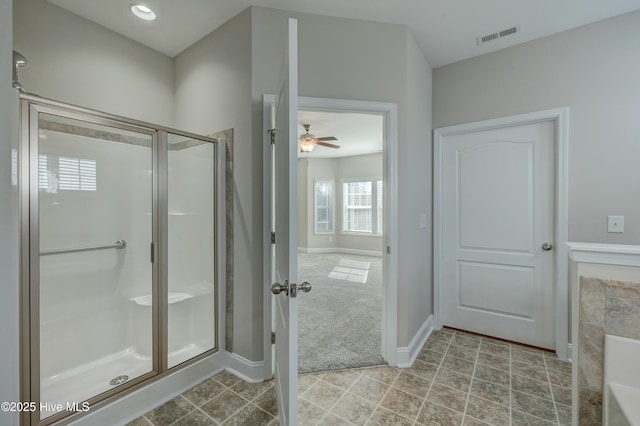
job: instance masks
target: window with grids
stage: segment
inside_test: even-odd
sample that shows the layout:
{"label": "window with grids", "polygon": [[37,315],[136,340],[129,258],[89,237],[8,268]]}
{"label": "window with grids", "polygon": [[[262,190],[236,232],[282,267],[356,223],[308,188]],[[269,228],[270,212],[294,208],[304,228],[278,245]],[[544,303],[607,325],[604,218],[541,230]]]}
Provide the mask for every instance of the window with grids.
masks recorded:
{"label": "window with grids", "polygon": [[81,191],[97,191],[96,168],[96,161],[87,159],[74,158],[40,154],[39,159],[38,178],[40,191],[51,193],[56,193],[60,190]]}
{"label": "window with grids", "polygon": [[314,185],[314,230],[315,234],[326,234],[334,232],[334,184],[333,180],[315,180]]}
{"label": "window with grids", "polygon": [[375,234],[382,234],[382,180],[371,179],[345,182],[343,184],[343,232],[349,232]]}

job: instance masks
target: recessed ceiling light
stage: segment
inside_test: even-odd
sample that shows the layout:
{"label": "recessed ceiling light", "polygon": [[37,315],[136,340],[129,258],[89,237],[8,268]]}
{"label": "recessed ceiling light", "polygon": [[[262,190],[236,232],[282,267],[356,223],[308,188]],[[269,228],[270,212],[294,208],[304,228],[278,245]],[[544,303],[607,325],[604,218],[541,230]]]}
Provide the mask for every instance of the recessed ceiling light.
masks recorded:
{"label": "recessed ceiling light", "polygon": [[156,13],[148,7],[140,4],[135,5],[131,6],[131,10],[134,15],[141,19],[148,21],[152,21],[156,19]]}

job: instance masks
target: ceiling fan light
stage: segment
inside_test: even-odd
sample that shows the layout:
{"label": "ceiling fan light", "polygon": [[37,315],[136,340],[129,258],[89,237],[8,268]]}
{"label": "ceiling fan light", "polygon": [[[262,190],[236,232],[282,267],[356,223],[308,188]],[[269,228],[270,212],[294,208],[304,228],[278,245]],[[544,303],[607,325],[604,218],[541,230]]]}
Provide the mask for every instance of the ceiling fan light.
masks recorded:
{"label": "ceiling fan light", "polygon": [[307,153],[312,152],[315,146],[315,144],[314,143],[310,141],[302,140],[299,144],[301,151]]}

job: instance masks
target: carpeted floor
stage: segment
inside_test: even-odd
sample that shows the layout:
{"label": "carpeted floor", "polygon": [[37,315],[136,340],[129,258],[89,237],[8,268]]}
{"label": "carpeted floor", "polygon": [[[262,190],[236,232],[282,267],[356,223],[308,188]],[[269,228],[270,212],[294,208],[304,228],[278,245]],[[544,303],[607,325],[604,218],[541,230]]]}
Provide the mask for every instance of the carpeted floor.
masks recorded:
{"label": "carpeted floor", "polygon": [[301,294],[299,298],[299,373],[305,373],[345,369],[386,364],[381,355],[381,286],[382,270],[380,257],[361,256],[341,254],[312,254],[300,253],[298,257],[299,280],[312,282],[313,288],[310,293]]}

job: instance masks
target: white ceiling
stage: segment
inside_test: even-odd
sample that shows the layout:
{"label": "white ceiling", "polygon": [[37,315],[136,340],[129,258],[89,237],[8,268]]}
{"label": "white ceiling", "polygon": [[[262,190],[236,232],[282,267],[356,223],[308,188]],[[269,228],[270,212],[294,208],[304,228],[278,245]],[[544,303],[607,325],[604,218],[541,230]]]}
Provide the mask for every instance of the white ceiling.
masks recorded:
{"label": "white ceiling", "polygon": [[376,114],[342,113],[311,111],[298,111],[299,136],[305,133],[302,124],[311,124],[309,132],[317,137],[335,136],[339,141],[328,141],[341,147],[338,149],[316,146],[310,154],[299,153],[298,158],[334,158],[382,152],[383,146],[383,116]]}
{"label": "white ceiling", "polygon": [[[139,1],[157,11],[158,19],[153,22],[144,22],[134,17],[128,10],[133,0],[47,0],[161,52],[173,57],[251,5],[269,7],[316,14],[408,25],[429,61],[434,68],[614,16],[640,9],[639,0],[385,0],[143,0]],[[489,43],[480,47],[476,45],[476,37],[515,26],[519,25],[521,30],[519,34]]]}

